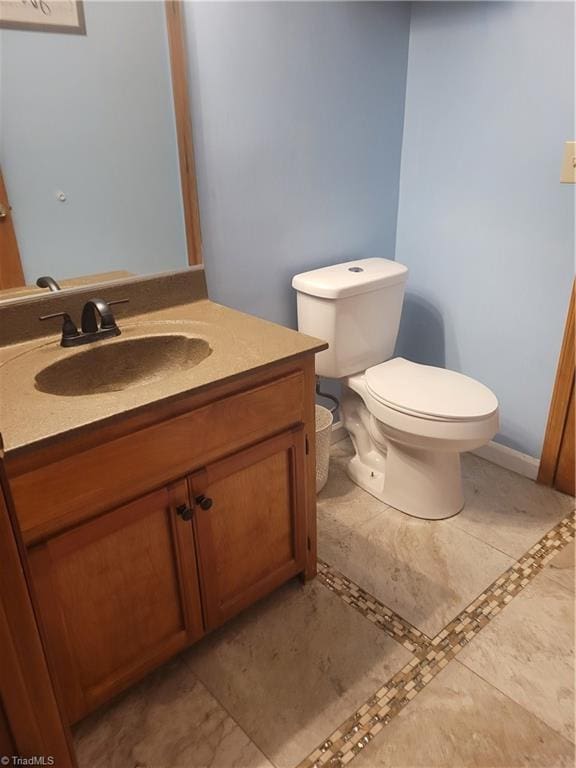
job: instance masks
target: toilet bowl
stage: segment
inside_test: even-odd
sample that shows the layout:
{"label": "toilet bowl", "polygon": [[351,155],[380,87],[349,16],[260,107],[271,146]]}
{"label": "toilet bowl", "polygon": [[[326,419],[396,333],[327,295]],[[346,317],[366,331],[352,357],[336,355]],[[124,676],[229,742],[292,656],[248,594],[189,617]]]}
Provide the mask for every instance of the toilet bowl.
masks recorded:
{"label": "toilet bowl", "polygon": [[413,362],[393,355],[398,329],[408,268],[394,261],[374,258],[334,265],[295,276],[292,285],[297,290],[299,330],[327,340],[330,348],[317,355],[316,372],[320,376],[338,379],[342,385],[341,416],[354,445],[355,452],[346,470],[353,481],[386,504],[415,517],[436,520],[456,515],[464,505],[461,480],[460,453],[485,445],[498,430],[498,400],[490,389],[476,380],[457,372]]}
{"label": "toilet bowl", "polygon": [[344,379],[341,406],[342,421],[354,444],[355,453],[346,470],[353,481],[386,504],[416,517],[428,519],[440,519],[456,515],[464,505],[461,480],[460,453],[482,446],[493,437],[498,428],[498,403],[493,393],[485,386],[467,376],[435,367],[422,365],[398,357]]}

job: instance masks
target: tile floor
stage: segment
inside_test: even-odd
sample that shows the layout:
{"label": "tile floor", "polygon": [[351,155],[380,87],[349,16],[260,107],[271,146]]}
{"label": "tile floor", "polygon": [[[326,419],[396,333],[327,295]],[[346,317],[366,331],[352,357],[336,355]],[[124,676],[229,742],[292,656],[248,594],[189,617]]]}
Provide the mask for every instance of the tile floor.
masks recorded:
{"label": "tile floor", "polygon": [[353,760],[357,768],[495,767],[574,766],[574,500],[472,456],[464,457],[466,507],[460,515],[443,522],[416,521],[378,502],[350,482],[343,471],[351,445],[346,440],[333,447],[330,477],[318,503],[320,576],[305,587],[294,581],[208,637],[74,729],[80,768],[321,768],[340,768]]}

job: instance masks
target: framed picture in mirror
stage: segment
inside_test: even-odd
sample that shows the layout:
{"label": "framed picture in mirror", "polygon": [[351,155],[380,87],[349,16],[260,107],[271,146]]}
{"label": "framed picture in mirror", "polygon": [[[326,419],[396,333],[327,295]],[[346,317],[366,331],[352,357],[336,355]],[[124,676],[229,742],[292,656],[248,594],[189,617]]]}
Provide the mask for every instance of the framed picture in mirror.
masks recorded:
{"label": "framed picture in mirror", "polygon": [[85,21],[82,0],[0,0],[0,28],[18,29],[77,34],[86,34]]}

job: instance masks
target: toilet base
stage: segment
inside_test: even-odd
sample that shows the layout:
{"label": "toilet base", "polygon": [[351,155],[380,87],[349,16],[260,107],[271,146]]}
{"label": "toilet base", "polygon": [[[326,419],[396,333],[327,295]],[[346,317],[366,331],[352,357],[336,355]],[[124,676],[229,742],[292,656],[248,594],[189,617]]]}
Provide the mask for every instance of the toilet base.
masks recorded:
{"label": "toilet base", "polygon": [[435,452],[418,449],[394,443],[390,441],[387,448],[384,470],[381,471],[363,463],[357,453],[348,463],[347,472],[351,480],[372,495],[388,505],[411,516],[422,519],[437,520],[451,517],[459,513],[464,505],[460,469],[460,454],[449,452]]}

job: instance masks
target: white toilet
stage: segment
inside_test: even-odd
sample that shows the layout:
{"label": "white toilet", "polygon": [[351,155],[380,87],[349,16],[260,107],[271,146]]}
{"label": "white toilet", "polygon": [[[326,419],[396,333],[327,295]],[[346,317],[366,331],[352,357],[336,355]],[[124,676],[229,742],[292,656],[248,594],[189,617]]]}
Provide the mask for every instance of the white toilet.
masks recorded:
{"label": "white toilet", "polygon": [[457,514],[464,505],[460,472],[460,453],[482,446],[494,436],[498,428],[498,400],[489,388],[471,378],[455,372],[392,357],[397,337],[408,270],[404,265],[380,257],[343,263],[294,276],[292,284],[297,292],[299,331],[328,340],[330,347],[317,355],[316,372],[319,376],[340,379],[343,386],[341,405],[342,422],[353,440],[355,455],[348,464],[348,474],[354,482],[380,500],[412,516],[428,519],[443,519]]}

